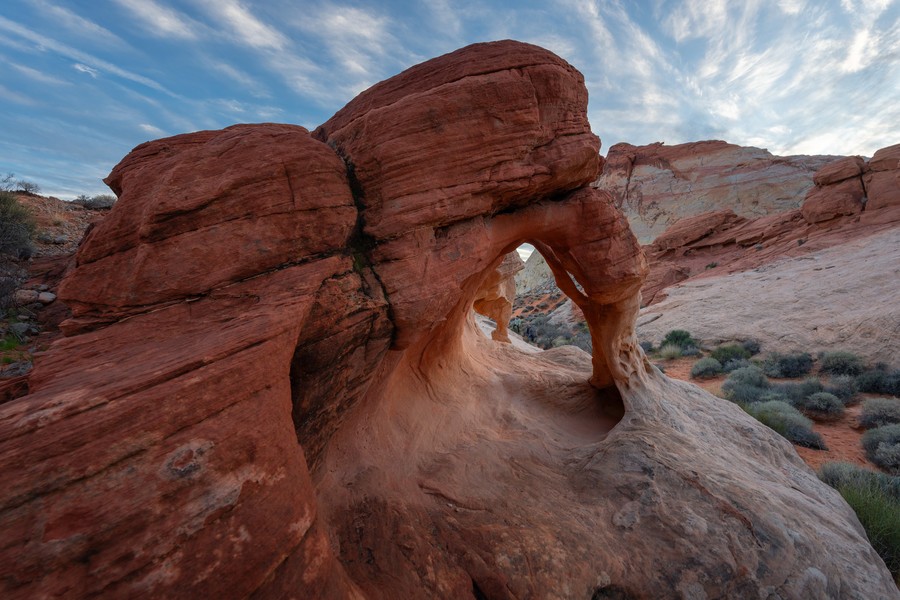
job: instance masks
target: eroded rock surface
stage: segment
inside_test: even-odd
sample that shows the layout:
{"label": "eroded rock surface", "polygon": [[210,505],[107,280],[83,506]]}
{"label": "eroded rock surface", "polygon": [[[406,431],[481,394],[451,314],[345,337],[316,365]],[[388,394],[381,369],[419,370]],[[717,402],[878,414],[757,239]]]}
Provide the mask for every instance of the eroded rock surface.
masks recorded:
{"label": "eroded rock surface", "polygon": [[476,294],[473,304],[473,310],[493,320],[496,325],[491,334],[493,340],[507,343],[511,343],[509,335],[508,326],[512,313],[512,308],[516,293],[515,275],[525,267],[517,252],[509,252],[497,268],[486,276]]}
{"label": "eroded rock surface", "polygon": [[[900,295],[900,228],[895,228],[809,253],[781,258],[757,268],[694,278],[666,289],[667,297],[643,310],[637,324],[640,338],[657,343],[672,329],[686,329],[697,339],[710,346],[724,342],[754,338],[768,351],[813,353],[834,348],[851,351],[872,362],[891,360],[900,353],[900,306],[892,299]],[[705,311],[694,310],[697,305],[705,306]]]}
{"label": "eroded rock surface", "polygon": [[[0,405],[0,452],[6,485],[0,491],[0,591],[5,598],[49,597],[276,598],[899,597],[889,574],[868,543],[851,509],[804,465],[788,443],[725,401],[663,376],[643,358],[633,330],[646,263],[625,219],[608,193],[584,186],[599,172],[598,141],[587,126],[584,81],[575,69],[545,50],[514,41],[471,46],[411,69],[363,93],[313,135],[288,125],[249,125],[158,140],[136,148],[108,178],[120,201],[84,242],[59,297],[74,311],[63,338],[44,355],[29,378],[30,394]],[[471,306],[509,253],[525,240],[534,244],[590,326],[594,356],[569,347],[530,355],[488,339],[476,330]]]}
{"label": "eroded rock surface", "polygon": [[632,229],[642,244],[648,244],[679,219],[711,211],[730,210],[742,217],[751,218],[798,208],[807,192],[813,185],[813,175],[820,168],[835,158],[827,156],[775,156],[763,149],[739,146],[720,141],[703,141],[669,146],[661,143],[639,146],[622,143],[610,147],[602,173],[594,185],[610,192],[631,223]]}

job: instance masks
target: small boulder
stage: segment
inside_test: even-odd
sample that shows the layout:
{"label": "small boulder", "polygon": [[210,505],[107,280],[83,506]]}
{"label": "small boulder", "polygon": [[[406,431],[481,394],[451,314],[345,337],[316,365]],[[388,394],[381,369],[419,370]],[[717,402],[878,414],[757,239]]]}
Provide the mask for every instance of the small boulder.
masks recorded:
{"label": "small boulder", "polygon": [[870,172],[888,171],[900,169],[900,143],[877,150],[868,163],[868,168]]}
{"label": "small boulder", "polygon": [[861,180],[857,178],[845,180],[839,183],[822,187],[816,187],[808,193],[801,209],[802,216],[808,223],[812,224],[830,220],[838,217],[858,214],[862,211],[865,194]]}
{"label": "small boulder", "polygon": [[26,335],[31,327],[31,325],[27,323],[23,323],[19,322],[10,324],[9,331],[18,338],[21,339]]}
{"label": "small boulder", "polygon": [[32,363],[29,361],[19,361],[9,364],[0,371],[0,379],[8,379],[22,376],[28,374],[32,368]]}
{"label": "small boulder", "polygon": [[857,156],[850,156],[841,158],[826,165],[818,170],[815,174],[813,178],[815,185],[820,186],[824,186],[836,183],[853,177],[857,177],[861,175],[865,167],[865,163],[861,157]]}
{"label": "small boulder", "polygon": [[41,304],[45,305],[50,304],[56,300],[56,294],[47,291],[39,292],[37,299]]}
{"label": "small boulder", "polygon": [[38,301],[39,295],[39,291],[24,289],[20,289],[15,292],[14,298],[17,305],[22,306]]}

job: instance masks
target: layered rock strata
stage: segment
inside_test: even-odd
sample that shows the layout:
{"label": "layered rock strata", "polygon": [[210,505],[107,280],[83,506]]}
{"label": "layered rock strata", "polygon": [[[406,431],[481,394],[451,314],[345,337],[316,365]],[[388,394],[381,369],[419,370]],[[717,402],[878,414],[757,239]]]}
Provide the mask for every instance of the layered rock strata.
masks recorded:
{"label": "layered rock strata", "polygon": [[[41,358],[29,380],[29,394],[0,405],[0,449],[6,484],[0,492],[0,591],[6,597],[456,598],[687,597],[899,597],[850,508],[803,464],[789,444],[734,406],[660,374],[643,357],[633,331],[646,264],[627,223],[608,194],[585,186],[599,173],[599,141],[587,125],[584,81],[575,69],[546,50],[512,41],[474,45],[417,66],[361,94],[313,134],[289,125],[247,125],[159,140],[137,147],[108,177],[120,201],[84,241],[59,296],[74,313],[63,338]],[[533,243],[590,325],[594,356],[570,348],[529,355],[482,337],[473,324],[471,306],[508,253],[524,241]]]}
{"label": "layered rock strata", "polygon": [[729,210],[745,218],[754,218],[798,208],[813,183],[812,177],[816,170],[835,158],[826,156],[775,156],[762,149],[738,146],[721,141],[701,141],[669,146],[661,143],[639,146],[622,143],[610,147],[601,175],[594,185],[609,192],[629,219],[632,229],[642,244],[650,243],[677,220],[710,211]]}
{"label": "layered rock strata", "polygon": [[900,225],[900,144],[878,150],[870,161],[857,157],[845,157],[827,164],[814,174],[814,187],[809,190],[800,208],[755,219],[744,218],[729,210],[707,212],[678,220],[644,249],[652,269],[642,288],[644,305],[650,305],[663,299],[667,288],[688,278],[713,276],[753,269],[785,258],[804,255],[877,234]]}

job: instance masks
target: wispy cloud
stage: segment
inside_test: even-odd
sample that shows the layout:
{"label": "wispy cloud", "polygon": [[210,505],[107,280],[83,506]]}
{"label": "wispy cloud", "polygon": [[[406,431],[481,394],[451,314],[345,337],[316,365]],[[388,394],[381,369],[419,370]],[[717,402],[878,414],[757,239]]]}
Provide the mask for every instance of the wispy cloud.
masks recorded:
{"label": "wispy cloud", "polygon": [[9,89],[0,83],[0,98],[18,104],[29,106],[33,106],[37,104],[33,99],[25,95]]}
{"label": "wispy cloud", "polygon": [[227,63],[215,60],[207,61],[209,68],[223,75],[228,79],[258,98],[268,98],[272,95],[260,81],[241,70]]}
{"label": "wispy cloud", "polygon": [[235,41],[257,49],[284,50],[289,44],[288,38],[275,27],[265,23],[254,15],[249,9],[236,0],[198,0],[212,17],[220,24],[226,27],[234,37]]}
{"label": "wispy cloud", "polygon": [[183,13],[159,4],[153,0],[113,0],[118,4],[129,11],[145,25],[145,31],[157,37],[168,37],[185,40],[193,40],[198,38],[196,22]]}
{"label": "wispy cloud", "polygon": [[128,45],[119,37],[93,21],[83,17],[68,9],[45,0],[32,0],[33,5],[39,9],[46,17],[61,25],[66,29],[83,37],[93,41],[121,46]]}
{"label": "wispy cloud", "polygon": [[74,63],[73,68],[77,71],[87,74],[96,79],[98,75],[97,69],[92,68],[86,65],[79,63]]}
{"label": "wispy cloud", "polygon": [[145,123],[142,123],[138,125],[140,129],[154,136],[160,137],[164,135],[164,131],[161,129],[153,125]]}
{"label": "wispy cloud", "polygon": [[146,86],[171,95],[175,95],[153,79],[129,71],[118,66],[61,43],[49,37],[43,36],[1,16],[0,17],[0,31],[6,31],[32,43],[36,51],[42,52],[46,50],[50,50],[75,61],[83,67],[97,71],[105,71],[111,74]]}
{"label": "wispy cloud", "polygon": [[8,66],[16,71],[29,78],[40,83],[58,86],[61,85],[71,85],[68,81],[53,76],[33,68],[7,61]]}

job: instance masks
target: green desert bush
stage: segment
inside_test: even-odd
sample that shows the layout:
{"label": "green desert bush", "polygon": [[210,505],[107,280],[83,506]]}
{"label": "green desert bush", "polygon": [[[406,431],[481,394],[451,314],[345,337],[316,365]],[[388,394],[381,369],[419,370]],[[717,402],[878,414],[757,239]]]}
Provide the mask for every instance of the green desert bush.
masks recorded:
{"label": "green desert bush", "polygon": [[815,449],[827,449],[821,437],[812,430],[812,422],[791,405],[777,400],[747,404],[744,408],[749,414],[793,443],[798,445]]}
{"label": "green desert bush", "polygon": [[714,358],[710,357],[706,357],[699,360],[694,364],[689,375],[693,378],[700,379],[706,379],[713,378],[722,373],[723,369],[722,364]]}
{"label": "green desert bush", "polygon": [[741,346],[750,353],[751,357],[757,355],[761,350],[760,344],[757,340],[751,339],[746,339],[741,342]]}
{"label": "green desert bush", "polygon": [[666,335],[660,344],[661,347],[670,344],[683,348],[691,346],[697,347],[699,345],[692,337],[690,333],[684,330],[671,330]]}
{"label": "green desert bush", "polygon": [[832,375],[844,375],[857,376],[861,374],[865,371],[864,365],[860,357],[852,353],[844,351],[829,351],[820,354],[820,372]]}
{"label": "green desert bush", "polygon": [[855,464],[844,462],[829,462],[822,465],[818,474],[820,479],[828,485],[836,489],[846,485],[859,486],[869,484],[873,485],[889,496],[900,501],[900,477],[888,475],[880,472],[870,470]]}
{"label": "green desert bush", "polygon": [[738,369],[746,367],[753,366],[749,360],[745,359],[732,359],[723,364],[723,371],[726,373],[730,373]]}
{"label": "green desert bush", "polygon": [[701,355],[701,352],[699,348],[695,346],[687,346],[682,348],[682,356],[687,357],[696,357]]}
{"label": "green desert bush", "polygon": [[765,376],[757,366],[750,366],[737,369],[730,373],[722,387],[725,398],[740,404],[746,404],[760,402],[766,395],[771,393],[770,384]]}
{"label": "green desert bush", "polygon": [[900,474],[900,424],[892,424],[870,429],[864,434],[861,441],[869,460],[893,474]]}
{"label": "green desert bush", "polygon": [[659,352],[660,357],[666,360],[669,360],[681,357],[682,355],[682,347],[676,344],[671,343],[667,343],[660,347]]}
{"label": "green desert bush", "polygon": [[26,258],[30,256],[32,251],[32,240],[35,230],[35,222],[28,210],[20,204],[14,194],[6,192],[0,192],[0,253],[16,258]]}
{"label": "green desert bush", "polygon": [[764,388],[768,388],[770,384],[768,380],[761,370],[756,366],[752,365],[738,369],[732,372],[729,376],[727,381],[746,384]]}
{"label": "green desert bush", "polygon": [[784,396],[790,403],[795,405],[803,400],[810,395],[824,391],[824,386],[818,378],[808,378],[800,382],[781,383],[773,386],[774,391]]}
{"label": "green desert bush", "polygon": [[900,423],[900,399],[896,398],[872,398],[863,403],[859,421],[860,426],[869,429]]}
{"label": "green desert bush", "polygon": [[812,356],[807,353],[790,353],[786,354],[772,353],[767,356],[763,362],[763,370],[767,376],[775,378],[796,378],[806,374],[812,370],[813,362]]}
{"label": "green desert bush", "polygon": [[832,377],[829,383],[825,386],[824,391],[834,395],[840,399],[845,406],[853,402],[857,392],[857,388],[856,381],[853,377],[845,375],[841,375]]}
{"label": "green desert bush", "polygon": [[848,463],[827,463],[820,468],[819,476],[821,480],[838,491],[855,512],[866,532],[870,542],[896,579],[900,578],[900,478],[870,471]]}
{"label": "green desert bush", "polygon": [[862,373],[856,377],[856,384],[860,392],[868,393],[889,394],[895,396],[900,396],[900,370],[896,369],[889,369],[886,364],[880,363],[873,368]]}
{"label": "green desert bush", "polygon": [[824,419],[833,419],[841,417],[844,413],[844,405],[838,397],[832,394],[825,392],[816,392],[794,403],[793,406],[809,416],[813,418]]}
{"label": "green desert bush", "polygon": [[719,346],[712,350],[710,356],[723,364],[731,360],[740,359],[749,359],[751,355],[743,346],[736,344],[728,344]]}

